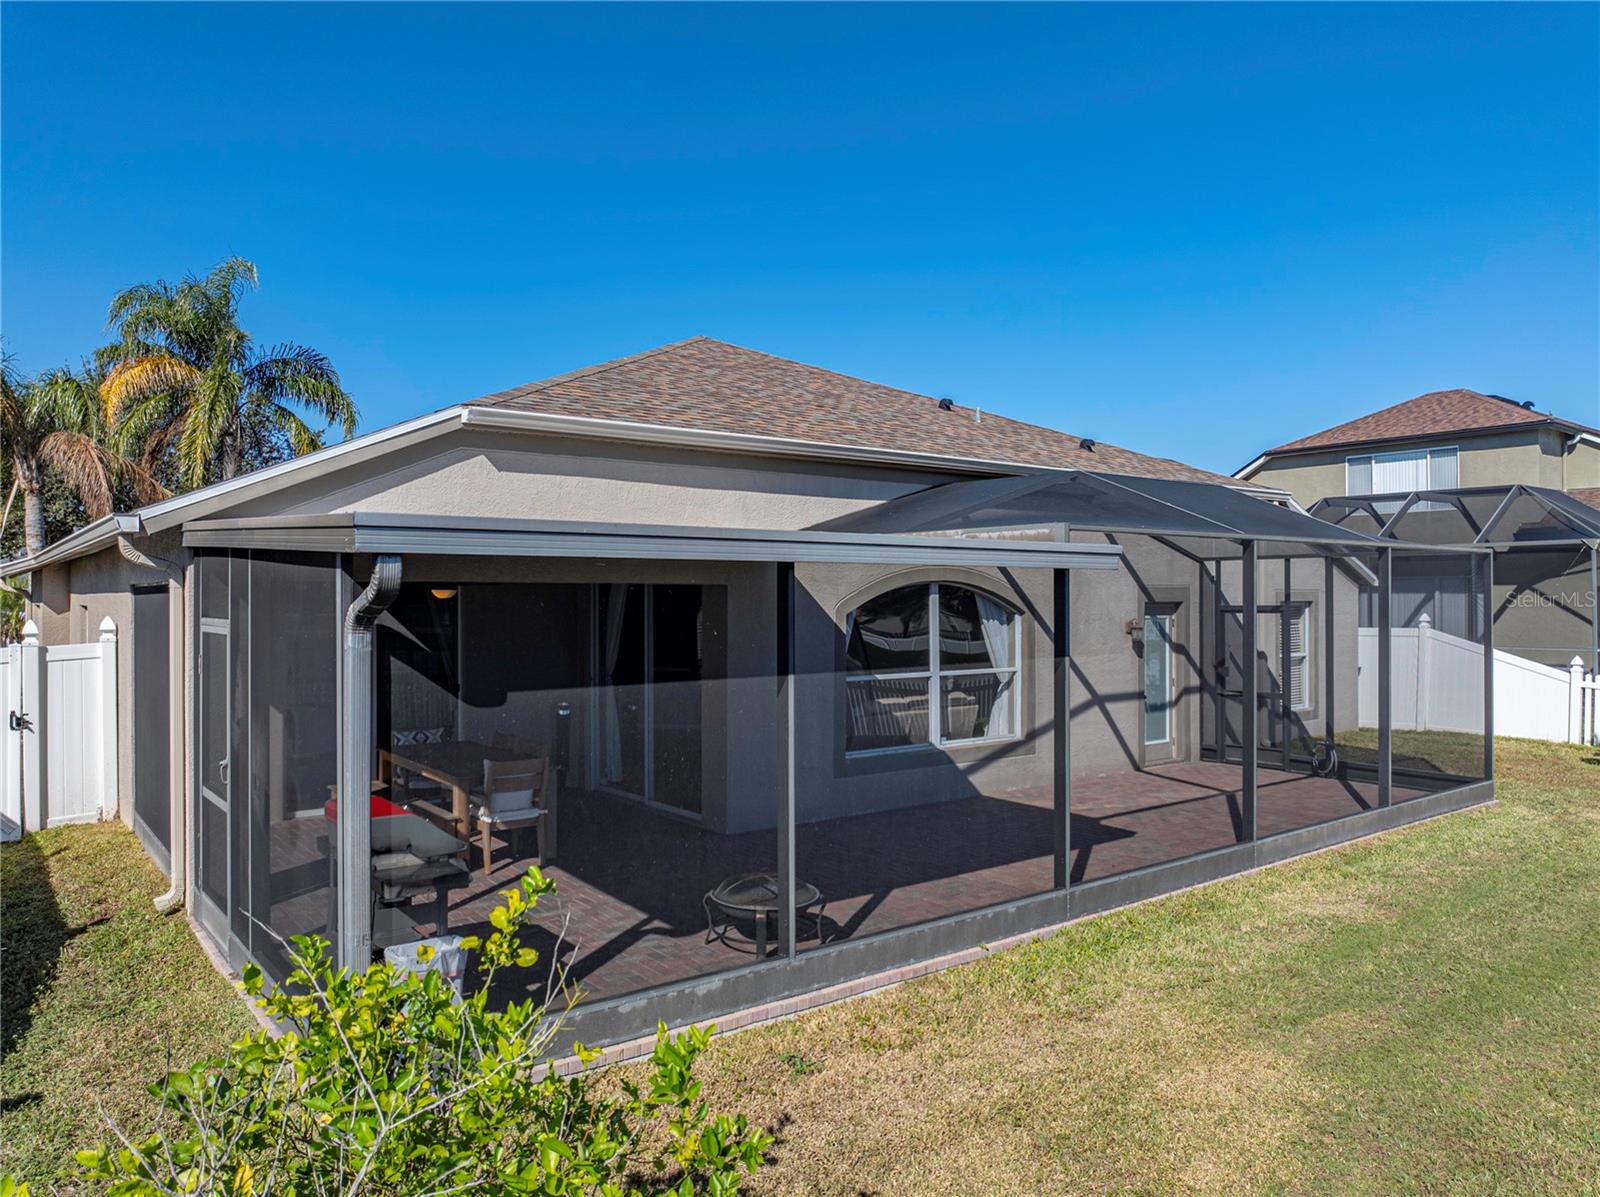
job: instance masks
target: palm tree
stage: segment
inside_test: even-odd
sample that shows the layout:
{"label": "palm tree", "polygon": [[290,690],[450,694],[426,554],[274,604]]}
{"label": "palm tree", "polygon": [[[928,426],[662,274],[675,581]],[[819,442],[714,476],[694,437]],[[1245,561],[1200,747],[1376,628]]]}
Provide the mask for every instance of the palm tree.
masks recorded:
{"label": "palm tree", "polygon": [[117,480],[127,477],[140,501],[153,501],[169,494],[148,472],[108,447],[100,378],[92,366],[78,372],[63,368],[30,380],[17,374],[8,355],[0,364],[0,459],[11,482],[0,524],[2,533],[17,495],[22,496],[25,552],[36,554],[46,543],[45,490],[51,473],[65,481],[92,520],[111,513]]}
{"label": "palm tree", "polygon": [[120,334],[120,342],[100,352],[101,362],[111,369],[105,388],[119,446],[128,451],[142,445],[142,463],[150,470],[164,469],[178,486],[193,487],[322,447],[325,433],[312,428],[294,407],[352,436],[359,414],[327,357],[312,349],[287,343],[261,353],[237,320],[240,300],[259,283],[255,265],[241,258],[230,258],[202,278],[190,276],[177,285],[161,282],[137,285],[120,293],[111,303],[108,326]]}

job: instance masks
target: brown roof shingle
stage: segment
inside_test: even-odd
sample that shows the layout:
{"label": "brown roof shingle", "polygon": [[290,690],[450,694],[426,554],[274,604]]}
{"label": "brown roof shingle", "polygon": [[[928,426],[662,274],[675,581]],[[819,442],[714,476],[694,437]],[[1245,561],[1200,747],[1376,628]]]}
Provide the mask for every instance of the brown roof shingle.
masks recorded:
{"label": "brown roof shingle", "polygon": [[1512,400],[1459,388],[1424,394],[1267,451],[1269,455],[1317,449],[1531,425],[1552,424],[1569,428],[1583,427],[1524,407]]}
{"label": "brown roof shingle", "polygon": [[1570,496],[1600,512],[1600,488],[1576,488],[1567,492]]}
{"label": "brown roof shingle", "polygon": [[509,409],[781,438],[807,442],[932,454],[994,462],[1085,469],[1139,476],[1238,485],[1234,480],[1168,459],[1148,456],[1098,441],[1085,450],[1079,437],[960,405],[941,411],[938,400],[701,336],[480,398],[473,403]]}

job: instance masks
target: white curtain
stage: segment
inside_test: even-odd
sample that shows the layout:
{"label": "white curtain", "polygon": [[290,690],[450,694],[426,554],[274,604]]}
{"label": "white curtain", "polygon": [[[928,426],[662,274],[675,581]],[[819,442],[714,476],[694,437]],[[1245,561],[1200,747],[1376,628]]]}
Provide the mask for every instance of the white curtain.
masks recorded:
{"label": "white curtain", "polygon": [[620,719],[620,706],[614,677],[619,659],[626,605],[627,584],[616,583],[609,586],[607,592],[607,615],[605,639],[605,676],[607,712],[602,773],[602,780],[607,783],[619,782],[622,777],[622,753]]}
{"label": "white curtain", "polygon": [[975,593],[980,619],[982,633],[992,666],[996,668],[1007,668],[1011,666],[1011,613],[1004,605],[981,593]]}
{"label": "white curtain", "polygon": [[[1004,605],[980,592],[975,592],[982,633],[991,664],[998,669],[1012,667],[1012,613]],[[1007,674],[999,676],[986,725],[988,736],[1010,735],[1012,731],[1010,724],[1011,692],[1014,675]]]}

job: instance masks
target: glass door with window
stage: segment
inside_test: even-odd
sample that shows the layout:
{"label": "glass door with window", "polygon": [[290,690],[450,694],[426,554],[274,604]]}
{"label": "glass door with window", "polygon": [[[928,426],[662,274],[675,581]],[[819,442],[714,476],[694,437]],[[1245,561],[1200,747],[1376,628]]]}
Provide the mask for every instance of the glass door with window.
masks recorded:
{"label": "glass door with window", "polygon": [[230,619],[230,560],[224,556],[202,557],[199,564],[201,617],[197,667],[198,675],[198,792],[194,838],[200,921],[219,943],[226,943],[231,886],[230,830],[232,754],[232,687]]}
{"label": "glass door with window", "polygon": [[701,814],[703,782],[702,744],[707,633],[704,598],[706,588],[698,585],[613,584],[596,586],[595,619],[599,709],[598,716],[597,773],[602,787],[685,813]]}
{"label": "glass door with window", "polygon": [[1177,754],[1175,658],[1174,644],[1178,609],[1175,604],[1148,604],[1145,610],[1142,635],[1143,759],[1147,763],[1173,759]]}

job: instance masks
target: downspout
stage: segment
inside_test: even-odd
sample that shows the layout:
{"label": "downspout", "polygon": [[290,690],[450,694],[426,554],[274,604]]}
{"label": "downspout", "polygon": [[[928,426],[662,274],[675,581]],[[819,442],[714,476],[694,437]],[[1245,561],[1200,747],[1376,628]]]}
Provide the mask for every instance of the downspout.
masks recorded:
{"label": "downspout", "polygon": [[343,696],[340,727],[342,774],[339,781],[337,808],[337,849],[338,925],[336,956],[338,967],[362,970],[371,960],[370,873],[371,842],[370,829],[371,762],[374,739],[373,716],[373,630],[378,619],[397,597],[402,577],[402,559],[395,555],[376,556],[370,582],[345,611],[343,633]]}
{"label": "downspout", "polygon": [[188,827],[185,700],[187,677],[187,661],[184,570],[174,563],[135,548],[128,536],[117,537],[118,548],[126,560],[166,575],[169,595],[169,680],[169,736],[169,888],[154,900],[156,911],[167,914],[183,907],[186,892]]}

